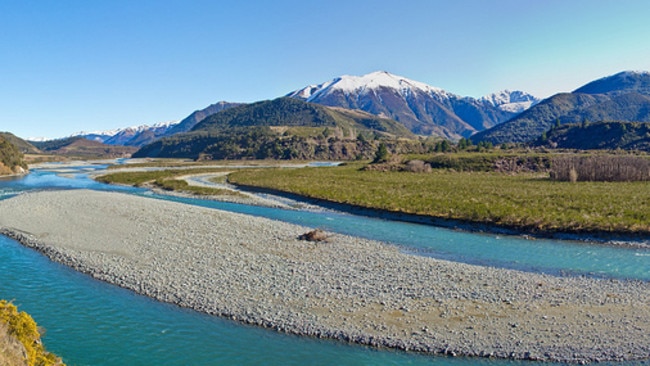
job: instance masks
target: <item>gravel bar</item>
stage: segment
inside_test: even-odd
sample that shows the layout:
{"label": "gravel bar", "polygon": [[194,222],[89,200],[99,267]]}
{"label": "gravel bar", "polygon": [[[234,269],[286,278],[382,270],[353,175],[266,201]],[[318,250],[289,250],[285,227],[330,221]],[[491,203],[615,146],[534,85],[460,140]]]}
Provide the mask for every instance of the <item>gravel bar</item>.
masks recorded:
{"label": "gravel bar", "polygon": [[650,360],[650,282],[561,277],[458,263],[402,253],[397,247],[380,242],[330,233],[327,242],[301,241],[297,237],[312,229],[268,219],[118,193],[75,190],[28,193],[0,202],[0,231],[41,252],[50,258],[96,278],[162,301],[287,333],[334,339],[380,347],[449,355],[574,362],[582,363],[610,360]]}

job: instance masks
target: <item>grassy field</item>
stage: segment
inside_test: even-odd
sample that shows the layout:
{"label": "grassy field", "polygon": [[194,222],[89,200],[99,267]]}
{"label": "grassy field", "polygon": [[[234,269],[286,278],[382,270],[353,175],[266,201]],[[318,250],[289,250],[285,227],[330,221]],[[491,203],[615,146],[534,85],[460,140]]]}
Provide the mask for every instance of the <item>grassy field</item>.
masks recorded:
{"label": "grassy field", "polygon": [[269,188],[315,198],[377,209],[473,222],[519,229],[531,232],[562,232],[585,233],[605,232],[650,235],[650,185],[646,182],[559,182],[550,180],[547,173],[520,173],[515,175],[490,172],[461,172],[444,169],[435,169],[430,173],[362,171],[363,164],[350,164],[345,166],[328,168],[274,169],[245,170],[232,173],[228,178],[231,183]]}
{"label": "grassy field", "polygon": [[189,185],[186,181],[177,179],[181,176],[193,174],[215,173],[228,171],[224,169],[206,168],[197,168],[193,169],[165,170],[153,171],[131,172],[117,172],[97,177],[96,180],[106,183],[129,185],[139,187],[148,184],[170,191],[176,191],[198,195],[238,195],[239,193],[230,190],[214,188],[193,186]]}

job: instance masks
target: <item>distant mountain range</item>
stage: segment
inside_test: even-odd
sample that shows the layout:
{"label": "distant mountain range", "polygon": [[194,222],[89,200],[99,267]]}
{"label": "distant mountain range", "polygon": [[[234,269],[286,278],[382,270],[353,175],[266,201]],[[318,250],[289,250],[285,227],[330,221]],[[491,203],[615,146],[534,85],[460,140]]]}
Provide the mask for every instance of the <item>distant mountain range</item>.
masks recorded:
{"label": "distant mountain range", "polygon": [[[458,139],[493,126],[514,116],[538,102],[538,98],[521,91],[502,91],[479,98],[463,97],[423,83],[382,71],[360,76],[342,76],[321,84],[309,86],[289,93],[287,97],[323,105],[364,111],[380,117],[394,119],[416,134],[441,136],[452,139]],[[180,122],[169,122],[103,131],[73,133],[70,137],[78,136],[112,145],[120,145],[141,147],[158,139],[189,131],[204,118],[226,109],[238,106],[242,104],[222,101],[194,112]]]}
{"label": "distant mountain range", "polygon": [[67,137],[82,137],[86,139],[95,141],[110,145],[135,146],[142,146],[158,138],[165,136],[170,129],[179,123],[179,121],[171,121],[169,122],[163,122],[152,125],[144,125],[101,131],[94,131],[90,132],[82,131],[73,134]]}
{"label": "distant mountain range", "polygon": [[472,136],[472,141],[487,141],[497,144],[509,142],[528,142],[536,139],[556,124],[579,123],[585,121],[598,122],[607,121],[650,122],[650,73],[646,72],[625,71],[617,74],[593,81],[581,87],[570,93],[560,93],[544,100],[508,121]]}
{"label": "distant mountain range", "polygon": [[424,135],[436,135],[452,139],[468,137],[474,133],[496,125],[509,119],[539,101],[536,97],[521,91],[504,91],[476,99],[469,97],[462,97],[439,88],[382,71],[360,76],[342,76],[318,85],[311,85],[287,94],[289,97],[323,105],[362,110],[386,118],[391,118],[401,123],[414,133]]}
{"label": "distant mountain range", "polygon": [[[320,105],[364,112],[382,118],[396,121],[416,135],[441,136],[453,140],[470,136],[474,142],[487,141],[497,144],[508,142],[522,143],[534,141],[554,125],[581,122],[619,121],[650,122],[650,72],[626,71],[591,82],[570,93],[560,93],[541,101],[537,98],[523,91],[503,91],[479,98],[463,97],[433,86],[381,71],[359,76],[345,75],[322,83],[308,86],[286,94],[287,98]],[[219,115],[230,109],[244,107],[241,103],[220,102],[192,113],[180,122],[169,122],[108,131],[82,132],[74,135],[108,144],[142,147],[166,137],[194,131],[196,126],[212,116]],[[260,126],[269,126],[264,116],[257,116],[258,120],[250,123]],[[280,115],[290,118],[285,112],[275,111]]]}
{"label": "distant mountain range", "polygon": [[[90,132],[82,131],[73,134],[67,137],[80,137],[110,145],[115,145],[141,147],[161,138],[184,132],[191,130],[194,126],[206,117],[226,109],[236,106],[241,105],[241,103],[231,103],[222,101],[211,105],[201,110],[195,111],[183,120],[157,123],[152,125],[144,125],[101,131],[94,131]],[[35,143],[44,139],[34,139]]]}
{"label": "distant mountain range", "polygon": [[118,158],[129,157],[138,149],[134,147],[117,145],[108,145],[101,142],[88,139],[78,136],[60,139],[36,142],[31,143],[43,153],[47,154],[68,156],[82,158]]}

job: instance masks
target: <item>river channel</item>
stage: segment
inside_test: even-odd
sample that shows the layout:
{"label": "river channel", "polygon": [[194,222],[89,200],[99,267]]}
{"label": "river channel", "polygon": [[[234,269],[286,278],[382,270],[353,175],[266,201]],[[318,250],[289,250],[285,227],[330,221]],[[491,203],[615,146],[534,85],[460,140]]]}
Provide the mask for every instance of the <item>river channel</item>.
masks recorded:
{"label": "river channel", "polygon": [[[528,363],[498,360],[434,357],[293,336],[249,326],[160,303],[88,277],[56,263],[8,238],[0,236],[0,298],[12,300],[22,310],[29,312],[46,331],[44,341],[48,349],[62,356],[69,365],[258,365],[285,365],[290,364],[335,365],[522,365]],[[50,189],[88,189],[117,191],[260,216],[393,243],[408,252],[461,262],[570,276],[592,276],[625,280],[650,281],[650,248],[633,248],[621,246],[557,240],[529,240],[521,237],[471,233],[423,225],[370,218],[327,210],[290,210],[161,195],[143,189],[105,185],[89,179],[87,173],[106,167],[100,164],[54,171],[36,170],[24,177],[0,180],[0,200],[28,191]]]}

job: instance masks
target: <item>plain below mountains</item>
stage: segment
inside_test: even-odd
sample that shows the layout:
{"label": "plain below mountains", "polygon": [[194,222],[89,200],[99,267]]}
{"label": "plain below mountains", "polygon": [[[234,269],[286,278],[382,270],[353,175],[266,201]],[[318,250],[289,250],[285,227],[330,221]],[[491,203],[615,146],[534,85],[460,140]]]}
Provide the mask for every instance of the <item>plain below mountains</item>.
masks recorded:
{"label": "plain below mountains", "polygon": [[[544,100],[510,120],[485,131],[475,134],[472,138],[475,142],[486,141],[496,144],[507,143],[523,143],[535,140],[555,125],[588,122],[619,121],[626,122],[650,122],[650,73],[626,71],[591,82],[570,93],[561,93]],[[612,133],[611,128],[608,137]]]}

